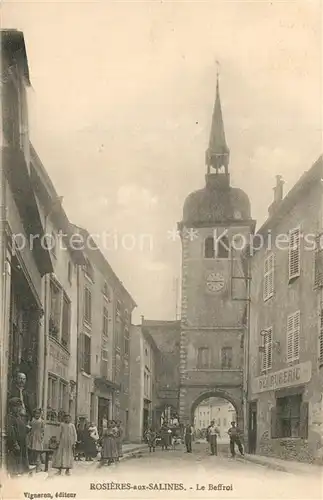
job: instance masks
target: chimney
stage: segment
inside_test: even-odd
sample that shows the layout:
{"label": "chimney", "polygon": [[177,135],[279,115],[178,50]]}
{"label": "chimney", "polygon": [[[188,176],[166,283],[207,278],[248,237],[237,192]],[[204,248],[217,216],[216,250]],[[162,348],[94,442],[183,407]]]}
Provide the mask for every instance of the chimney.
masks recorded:
{"label": "chimney", "polygon": [[283,199],[283,188],[284,182],[281,175],[276,175],[276,185],[273,189],[274,193],[274,200],[272,204],[270,205],[268,210],[269,216],[272,216],[276,211],[280,204]]}

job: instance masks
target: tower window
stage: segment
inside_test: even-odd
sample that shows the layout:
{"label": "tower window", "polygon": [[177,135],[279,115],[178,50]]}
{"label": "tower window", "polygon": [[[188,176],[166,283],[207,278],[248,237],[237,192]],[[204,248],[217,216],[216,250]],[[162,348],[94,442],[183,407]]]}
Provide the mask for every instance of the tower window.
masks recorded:
{"label": "tower window", "polygon": [[225,235],[224,235],[218,240],[217,247],[217,258],[224,259],[230,258],[229,257],[229,251],[230,247],[229,244],[229,240],[227,236]]}
{"label": "tower window", "polygon": [[212,236],[205,238],[205,258],[215,258],[215,251],[214,240],[213,236]]}
{"label": "tower window", "polygon": [[202,348],[198,348],[197,359],[197,368],[203,369],[207,369],[210,368],[210,350],[206,347],[200,347]]}

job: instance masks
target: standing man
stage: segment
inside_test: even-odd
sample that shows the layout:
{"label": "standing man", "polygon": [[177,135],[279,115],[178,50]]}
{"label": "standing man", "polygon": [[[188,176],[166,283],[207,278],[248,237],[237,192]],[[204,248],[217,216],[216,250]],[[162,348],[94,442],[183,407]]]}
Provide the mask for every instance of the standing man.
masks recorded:
{"label": "standing man", "polygon": [[217,435],[221,436],[220,435],[219,429],[215,426],[215,422],[216,421],[212,420],[210,425],[207,430],[207,439],[210,445],[211,455],[217,455]]}
{"label": "standing man", "polygon": [[24,412],[26,419],[26,423],[30,422],[32,418],[33,406],[31,403],[29,395],[25,388],[27,379],[24,373],[19,372],[15,380],[11,393],[11,398],[20,398],[22,406],[21,410]]}
{"label": "standing man", "polygon": [[185,432],[184,434],[187,453],[192,453],[192,436],[194,431],[192,426],[193,425],[189,424],[185,427]]}
{"label": "standing man", "polygon": [[240,431],[236,426],[236,422],[231,422],[231,426],[228,432],[230,439],[230,450],[232,458],[234,458],[236,454],[235,453],[235,444],[237,444],[241,456],[244,456],[244,453],[240,437],[241,432]]}
{"label": "standing man", "polygon": [[20,475],[29,472],[29,467],[27,445],[28,428],[24,420],[21,415],[22,405],[20,398],[12,398],[9,402],[9,412],[7,423],[7,467],[10,475]]}

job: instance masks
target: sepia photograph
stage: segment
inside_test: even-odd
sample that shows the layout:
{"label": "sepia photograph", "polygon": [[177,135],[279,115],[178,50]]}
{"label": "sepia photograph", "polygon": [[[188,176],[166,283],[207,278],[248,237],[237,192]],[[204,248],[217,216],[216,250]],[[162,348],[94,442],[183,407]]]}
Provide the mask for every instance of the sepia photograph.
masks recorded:
{"label": "sepia photograph", "polygon": [[0,240],[0,498],[4,500],[65,499],[272,499],[319,499],[323,497],[323,102],[322,2],[318,0],[172,0],[168,1],[146,0],[2,0],[0,8],[1,73]]}

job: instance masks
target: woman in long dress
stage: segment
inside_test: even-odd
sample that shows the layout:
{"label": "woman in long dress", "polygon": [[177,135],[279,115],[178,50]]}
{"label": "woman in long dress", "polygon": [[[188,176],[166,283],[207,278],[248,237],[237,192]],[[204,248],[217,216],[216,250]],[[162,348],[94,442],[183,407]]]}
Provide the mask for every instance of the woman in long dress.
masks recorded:
{"label": "woman in long dress", "polygon": [[122,422],[119,420],[118,420],[115,426],[116,439],[118,455],[118,461],[121,456],[122,458],[122,443],[123,435]]}
{"label": "woman in long dress", "polygon": [[71,423],[71,418],[68,414],[64,416],[64,422],[61,424],[59,440],[59,445],[54,456],[52,467],[58,469],[58,474],[61,474],[63,469],[67,470],[66,471],[66,475],[70,475],[70,469],[74,468],[73,467],[74,459],[73,453],[74,449],[77,439],[77,435],[75,427],[73,423]]}
{"label": "woman in long dress", "polygon": [[103,430],[101,455],[102,465],[110,465],[118,459],[118,453],[116,439],[115,422],[109,422],[107,428]]}
{"label": "woman in long dress", "polygon": [[31,423],[31,427],[30,432],[28,436],[28,445],[29,451],[30,463],[36,465],[36,470],[40,472],[41,466],[41,454],[43,450],[44,432],[45,428],[43,419],[41,417],[41,409],[35,409],[33,412],[33,417]]}

